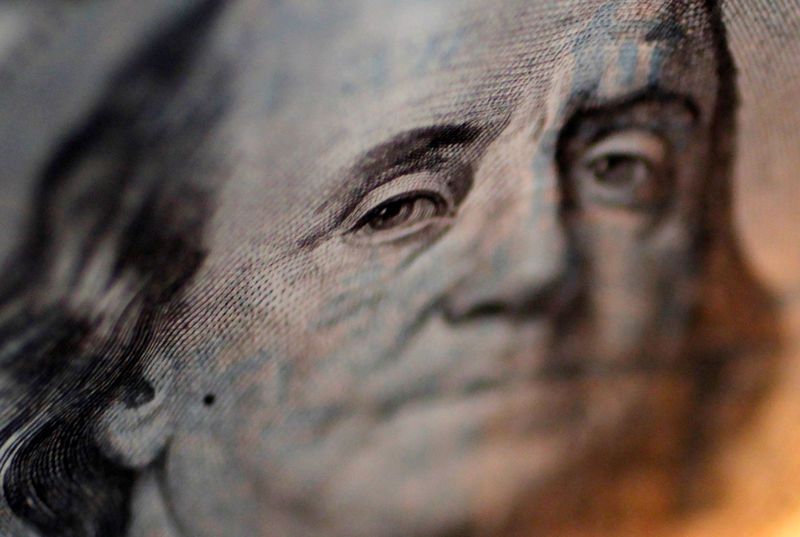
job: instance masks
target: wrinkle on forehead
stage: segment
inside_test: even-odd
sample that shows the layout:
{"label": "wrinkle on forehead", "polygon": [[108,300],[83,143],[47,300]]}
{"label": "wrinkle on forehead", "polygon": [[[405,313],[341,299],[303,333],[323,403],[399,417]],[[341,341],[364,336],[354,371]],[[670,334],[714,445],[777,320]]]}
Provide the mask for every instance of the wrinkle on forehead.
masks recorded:
{"label": "wrinkle on forehead", "polygon": [[[250,40],[241,59],[240,101],[247,103],[248,116],[270,121],[288,117],[291,124],[337,114],[347,129],[358,129],[373,124],[386,125],[401,107],[406,118],[421,108],[420,115],[477,114],[496,105],[507,93],[533,91],[547,85],[555,63],[600,49],[605,41],[626,38],[639,42],[650,42],[649,48],[661,51],[674,50],[684,24],[697,24],[685,15],[694,2],[666,3],[648,2],[488,0],[407,2],[353,0],[332,2],[315,11],[293,7],[298,2],[273,2],[261,12],[242,9],[238,21],[249,27]],[[464,123],[465,117],[447,117],[448,123]],[[590,62],[602,66],[609,58],[600,56]],[[405,130],[426,126],[420,123],[398,127]]]}
{"label": "wrinkle on forehead", "polygon": [[706,2],[698,1],[645,2],[630,1],[610,2],[597,9],[591,17],[579,25],[572,38],[570,52],[563,56],[564,61],[573,65],[568,100],[580,100],[586,107],[602,106],[606,103],[617,101],[626,94],[636,94],[651,90],[684,95],[691,98],[704,113],[704,120],[709,121],[714,105],[717,89],[717,59],[710,13]]}
{"label": "wrinkle on forehead", "polygon": [[665,91],[702,89],[697,107],[709,111],[716,91],[708,16],[701,2],[479,0],[455,1],[345,0],[327,3],[314,10],[304,9],[301,2],[273,2],[262,10],[263,1],[247,0],[231,25],[247,22],[253,35],[240,66],[239,107],[231,116],[242,144],[246,169],[231,181],[238,214],[254,223],[266,217],[247,216],[248,212],[270,213],[283,224],[277,229],[254,228],[248,232],[263,237],[269,233],[295,234],[291,221],[308,226],[314,206],[347,179],[342,173],[363,153],[402,132],[446,124],[501,124],[523,98],[532,112],[546,108],[549,114],[565,114],[564,104],[579,94],[603,103],[625,94],[660,84]]}

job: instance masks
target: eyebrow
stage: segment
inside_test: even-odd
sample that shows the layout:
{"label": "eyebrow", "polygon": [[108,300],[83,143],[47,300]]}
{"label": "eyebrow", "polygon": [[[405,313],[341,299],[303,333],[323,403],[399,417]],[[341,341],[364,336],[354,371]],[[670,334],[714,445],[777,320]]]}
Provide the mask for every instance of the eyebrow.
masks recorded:
{"label": "eyebrow", "polygon": [[460,148],[468,147],[479,138],[482,132],[482,128],[468,124],[447,124],[421,128],[403,132],[367,151],[352,168],[351,177],[359,179],[361,189],[368,192],[401,174],[409,173],[438,164],[445,155],[458,152]]}
{"label": "eyebrow", "polygon": [[637,90],[609,98],[598,99],[596,95],[597,87],[575,91],[567,98],[565,110],[567,119],[566,124],[571,123],[576,116],[583,116],[607,114],[611,116],[616,112],[629,109],[638,105],[650,102],[677,103],[690,113],[693,122],[698,121],[701,115],[700,109],[694,99],[689,95],[666,90],[656,84],[643,87]]}

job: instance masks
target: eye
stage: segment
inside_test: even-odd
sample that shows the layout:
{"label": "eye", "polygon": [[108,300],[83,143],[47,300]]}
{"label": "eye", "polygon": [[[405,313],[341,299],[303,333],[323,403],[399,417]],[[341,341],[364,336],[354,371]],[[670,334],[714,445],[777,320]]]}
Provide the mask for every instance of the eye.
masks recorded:
{"label": "eye", "polygon": [[669,146],[666,141],[652,132],[641,130],[627,130],[610,134],[588,147],[579,161],[574,180],[578,180],[575,186],[582,201],[592,201],[629,208],[644,209],[663,203],[669,195],[670,177]]}
{"label": "eye", "polygon": [[452,214],[453,206],[452,198],[447,189],[438,180],[426,173],[401,176],[369,193],[358,205],[345,222],[346,232],[349,237],[370,242],[388,242],[408,237],[424,230],[437,223],[441,223]]}
{"label": "eye", "polygon": [[374,232],[383,231],[395,228],[413,225],[443,214],[446,203],[437,194],[428,192],[415,192],[402,195],[398,198],[387,200],[371,210],[357,223],[356,227]]}
{"label": "eye", "polygon": [[655,172],[649,162],[635,155],[625,154],[605,154],[592,161],[589,165],[594,176],[595,181],[609,188],[635,188],[635,185],[644,183],[652,180],[652,176]]}

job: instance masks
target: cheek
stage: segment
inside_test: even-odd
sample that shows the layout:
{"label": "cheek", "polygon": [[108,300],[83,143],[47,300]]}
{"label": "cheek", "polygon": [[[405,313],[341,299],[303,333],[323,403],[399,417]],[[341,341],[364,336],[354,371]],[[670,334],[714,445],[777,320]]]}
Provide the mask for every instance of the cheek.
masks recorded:
{"label": "cheek", "polygon": [[446,234],[425,248],[421,246],[395,247],[390,245],[374,247],[351,246],[337,239],[328,240],[309,256],[319,268],[319,278],[305,283],[308,290],[306,298],[310,305],[303,321],[308,342],[307,359],[315,373],[332,377],[361,379],[400,352],[404,339],[416,330],[415,326],[427,322],[435,315],[436,303],[463,271],[463,245],[448,241]]}
{"label": "cheek", "polygon": [[666,216],[656,224],[644,224],[641,215],[613,209],[588,208],[578,219],[575,229],[587,266],[588,315],[592,333],[591,338],[595,363],[602,364],[637,361],[654,355],[668,362],[676,359],[688,325],[689,306],[691,301],[694,264],[691,258],[691,238],[687,222],[679,215]]}

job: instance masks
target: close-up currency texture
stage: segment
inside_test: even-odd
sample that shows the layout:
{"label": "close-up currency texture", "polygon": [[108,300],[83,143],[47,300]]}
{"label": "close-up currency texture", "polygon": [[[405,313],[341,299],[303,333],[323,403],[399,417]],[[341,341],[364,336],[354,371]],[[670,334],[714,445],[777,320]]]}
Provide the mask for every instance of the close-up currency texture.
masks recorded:
{"label": "close-up currency texture", "polygon": [[800,537],[800,0],[3,0],[0,4],[0,537]]}

